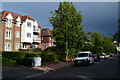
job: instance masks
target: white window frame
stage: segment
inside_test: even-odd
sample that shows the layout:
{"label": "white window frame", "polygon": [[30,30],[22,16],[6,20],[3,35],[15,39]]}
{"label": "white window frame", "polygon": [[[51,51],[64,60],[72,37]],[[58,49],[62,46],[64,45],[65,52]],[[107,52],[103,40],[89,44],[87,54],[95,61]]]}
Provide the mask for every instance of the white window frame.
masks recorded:
{"label": "white window frame", "polygon": [[27,49],[28,44],[27,46],[27,44],[23,44],[23,49]]}
{"label": "white window frame", "polygon": [[50,48],[52,46],[50,42],[49,45]]}
{"label": "white window frame", "polygon": [[51,37],[48,39],[52,40]]}
{"label": "white window frame", "polygon": [[43,40],[44,40],[43,36],[42,39]]}
{"label": "white window frame", "polygon": [[16,38],[20,38],[20,31],[16,31]]}
{"label": "white window frame", "polygon": [[11,43],[7,42],[5,42],[5,51],[11,51]]}
{"label": "white window frame", "polygon": [[47,31],[42,31],[45,32]]}
{"label": "white window frame", "polygon": [[[28,33],[27,34],[27,38],[31,38],[31,34],[32,33]],[[28,34],[29,34],[30,34],[29,36]]]}
{"label": "white window frame", "polygon": [[15,44],[15,49],[19,49],[20,48],[20,44],[18,43]]}
{"label": "white window frame", "polygon": [[9,39],[10,40],[12,36],[11,32],[12,34],[12,31],[10,30],[6,30],[5,35],[5,39]]}
{"label": "white window frame", "polygon": [[8,19],[6,23],[6,27],[12,27],[12,19]]}
{"label": "white window frame", "polygon": [[32,26],[31,22],[27,22],[27,26],[30,27]]}

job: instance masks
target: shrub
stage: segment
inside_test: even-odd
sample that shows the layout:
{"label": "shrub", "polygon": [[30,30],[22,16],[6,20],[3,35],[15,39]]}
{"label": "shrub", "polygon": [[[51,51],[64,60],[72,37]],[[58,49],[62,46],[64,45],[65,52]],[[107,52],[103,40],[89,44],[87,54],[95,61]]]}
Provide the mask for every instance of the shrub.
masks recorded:
{"label": "shrub", "polygon": [[34,57],[26,57],[18,61],[18,64],[26,66],[32,66],[32,58]]}
{"label": "shrub", "polygon": [[40,57],[41,53],[42,52],[25,52],[25,57]]}
{"label": "shrub", "polygon": [[60,61],[65,61],[65,55],[57,55],[57,59]]}
{"label": "shrub", "polygon": [[16,61],[11,59],[3,58],[2,59],[2,64],[7,65],[15,65],[16,63]]}
{"label": "shrub", "polygon": [[50,62],[55,61],[56,57],[55,53],[50,51],[43,51],[41,54],[42,62]]}
{"label": "shrub", "polygon": [[25,57],[25,53],[23,52],[11,51],[3,51],[2,53],[2,57],[5,58],[15,60],[23,59]]}

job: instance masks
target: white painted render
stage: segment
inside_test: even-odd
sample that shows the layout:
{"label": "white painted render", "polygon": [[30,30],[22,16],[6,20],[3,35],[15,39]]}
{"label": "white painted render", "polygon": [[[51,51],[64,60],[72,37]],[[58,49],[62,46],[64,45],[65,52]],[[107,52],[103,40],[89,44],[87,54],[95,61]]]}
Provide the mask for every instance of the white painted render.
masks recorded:
{"label": "white painted render", "polygon": [[[23,42],[32,43],[33,41],[33,20],[27,19],[26,19],[24,23],[23,21],[21,32],[21,42]],[[27,33],[31,33],[31,38],[29,38],[27,37]],[[27,22],[30,22],[31,23],[31,27],[29,27],[27,26]]]}
{"label": "white painted render", "polygon": [[13,17],[10,12],[6,17],[8,19],[13,19]]}
{"label": "white painted render", "polygon": [[15,20],[19,22],[21,21],[21,18],[19,17]]}

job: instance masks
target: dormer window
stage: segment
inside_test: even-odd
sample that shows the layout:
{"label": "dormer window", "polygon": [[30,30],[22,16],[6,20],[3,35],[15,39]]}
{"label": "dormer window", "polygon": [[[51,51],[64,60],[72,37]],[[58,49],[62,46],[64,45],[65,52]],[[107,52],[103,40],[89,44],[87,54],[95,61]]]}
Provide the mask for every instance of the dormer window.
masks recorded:
{"label": "dormer window", "polygon": [[31,23],[29,22],[27,22],[27,26],[30,27],[31,27]]}
{"label": "dormer window", "polygon": [[8,27],[12,27],[12,19],[8,19],[6,25]]}
{"label": "dormer window", "polygon": [[20,26],[21,22],[19,20],[17,23],[16,21],[16,26]]}

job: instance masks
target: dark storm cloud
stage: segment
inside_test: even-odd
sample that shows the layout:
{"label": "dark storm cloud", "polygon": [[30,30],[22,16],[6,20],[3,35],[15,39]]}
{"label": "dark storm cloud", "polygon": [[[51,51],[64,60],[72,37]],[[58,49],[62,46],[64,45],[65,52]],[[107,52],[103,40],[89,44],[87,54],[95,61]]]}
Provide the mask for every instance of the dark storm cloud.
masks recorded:
{"label": "dark storm cloud", "polygon": [[[89,31],[94,32],[102,33],[103,35],[107,35],[111,36],[115,33],[117,32],[118,26],[117,28],[118,14],[118,3],[116,2],[74,2],[74,4],[77,9],[77,11],[81,11],[81,13],[83,16],[83,20],[82,25],[84,25],[85,26],[84,31],[89,32]],[[52,28],[51,24],[49,23],[49,19],[47,19],[53,15],[49,12],[56,10],[58,8],[59,4],[58,2],[36,2],[38,3],[34,2],[35,3],[31,2],[32,3],[28,2],[20,3],[21,2],[17,3],[12,3],[12,2],[10,3],[3,3],[3,10],[7,10],[12,12],[21,14],[22,15],[29,15],[33,18],[37,20],[39,23],[39,24],[43,26],[43,28],[47,27],[48,28]]]}

